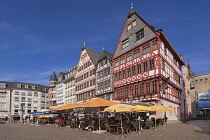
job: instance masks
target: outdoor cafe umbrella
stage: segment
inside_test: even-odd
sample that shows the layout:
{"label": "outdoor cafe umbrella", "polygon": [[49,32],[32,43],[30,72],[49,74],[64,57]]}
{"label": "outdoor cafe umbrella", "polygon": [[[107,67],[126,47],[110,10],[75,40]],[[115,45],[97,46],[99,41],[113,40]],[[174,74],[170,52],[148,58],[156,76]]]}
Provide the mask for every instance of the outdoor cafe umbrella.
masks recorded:
{"label": "outdoor cafe umbrella", "polygon": [[[137,112],[141,112],[150,111],[151,109],[152,108],[140,105],[135,105],[137,106],[134,106],[130,109],[133,111]],[[141,125],[140,127],[141,123],[140,125],[141,121],[141,118],[139,121],[139,133],[143,133],[141,131]]]}
{"label": "outdoor cafe umbrella", "polygon": [[[82,103],[77,106],[77,108],[73,108],[75,112],[76,111],[80,112],[91,111],[100,112],[100,108],[101,107],[105,107],[113,105],[118,104],[118,103],[107,100],[100,98],[95,98],[95,99]],[[99,114],[99,131],[101,131],[100,122],[100,113]]]}
{"label": "outdoor cafe umbrella", "polygon": [[108,107],[103,110],[106,112],[121,112],[119,113],[126,112],[132,112],[131,108],[133,108],[133,106],[132,105],[122,104],[115,104],[117,105],[113,105]]}
{"label": "outdoor cafe umbrella", "polygon": [[163,106],[150,106],[151,110],[151,111],[155,111],[155,126],[154,130],[157,130],[156,125],[156,112],[167,111],[167,109]]}
{"label": "outdoor cafe umbrella", "polygon": [[[134,107],[132,105],[122,104],[115,104],[117,105],[113,105],[108,107],[103,110],[106,112],[116,112],[121,113],[128,112],[132,112],[131,108]],[[121,138],[125,138],[124,133],[123,127],[122,124],[122,115],[121,118],[121,125],[122,133]]]}

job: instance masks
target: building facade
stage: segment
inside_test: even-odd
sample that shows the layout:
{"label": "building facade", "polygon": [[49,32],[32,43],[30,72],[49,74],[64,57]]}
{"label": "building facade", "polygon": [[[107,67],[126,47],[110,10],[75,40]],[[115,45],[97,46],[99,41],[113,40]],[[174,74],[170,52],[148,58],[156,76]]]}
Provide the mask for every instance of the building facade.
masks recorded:
{"label": "building facade", "polygon": [[77,103],[81,103],[86,101],[92,98],[94,98],[96,97],[95,92],[95,79],[96,69],[98,61],[98,59],[100,55],[101,54],[97,52],[85,46],[83,46],[78,65],[77,66],[77,70],[75,76],[75,89],[76,89],[75,93],[76,97],[76,101]]}
{"label": "building facade", "polygon": [[96,97],[102,98],[108,100],[112,100],[113,94],[115,92],[113,92],[112,69],[112,54],[105,50],[103,50],[100,55],[97,66],[96,73]]}
{"label": "building facade", "polygon": [[64,104],[74,104],[76,103],[75,88],[75,75],[77,68],[77,66],[73,66],[75,67],[70,68],[68,72],[65,75],[65,80],[63,81],[64,85],[64,94],[65,92]]}
{"label": "building facade", "polygon": [[56,85],[56,103],[57,107],[63,106],[64,104],[64,97],[65,99],[64,92],[64,85],[63,81],[65,80],[65,73],[61,72],[59,72],[58,75],[58,81]]}
{"label": "building facade", "polygon": [[206,73],[208,74],[204,74],[193,76],[190,79],[190,92],[191,96],[192,114],[192,118],[204,117],[208,115],[210,116],[210,73]]}
{"label": "building facade", "polygon": [[[115,100],[123,102],[147,102],[152,103],[156,105],[161,105],[167,107],[173,107],[177,111],[168,113],[167,117],[172,120],[176,120],[180,119],[180,101],[182,89],[182,74],[181,67],[184,63],[171,44],[161,29],[155,30],[153,26],[150,25],[132,9],[131,9],[127,17],[122,30],[117,44],[115,50],[113,57],[113,66],[114,82]],[[163,112],[158,114],[163,116]]]}
{"label": "building facade", "polygon": [[46,86],[35,84],[19,82],[8,82],[0,81],[0,118],[4,120],[7,119],[9,119],[11,121],[15,121],[20,119],[20,108],[21,104],[23,106],[24,114],[25,115],[31,112],[37,111],[41,111],[43,109],[49,109],[48,96],[48,87]]}
{"label": "building facade", "polygon": [[54,71],[52,75],[50,77],[50,81],[49,79],[50,83],[50,86],[48,90],[48,97],[49,101],[50,109],[56,108],[57,107],[56,102],[56,85],[58,81],[55,71]]}
{"label": "building facade", "polygon": [[191,74],[189,68],[184,65],[181,67],[183,80],[181,87],[182,85],[182,90],[180,100],[180,120],[185,121],[183,120],[188,120],[192,118],[192,112],[191,103],[190,86],[190,78]]}

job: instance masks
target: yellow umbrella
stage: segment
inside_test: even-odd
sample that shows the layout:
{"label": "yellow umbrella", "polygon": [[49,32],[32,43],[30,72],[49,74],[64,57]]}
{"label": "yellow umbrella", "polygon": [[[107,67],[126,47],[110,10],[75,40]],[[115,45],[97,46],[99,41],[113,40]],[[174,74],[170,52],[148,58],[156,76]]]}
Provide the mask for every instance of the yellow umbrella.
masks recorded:
{"label": "yellow umbrella", "polygon": [[153,111],[167,111],[167,109],[165,107],[161,106],[150,106],[152,112]]}
{"label": "yellow umbrella", "polygon": [[130,109],[134,106],[131,105],[123,104],[117,104],[110,106],[104,109],[105,112],[131,112],[132,110]]}
{"label": "yellow umbrella", "polygon": [[131,111],[141,112],[150,111],[151,109],[152,108],[140,105],[135,105],[137,106],[133,106],[131,109],[130,107]]}
{"label": "yellow umbrella", "polygon": [[165,107],[166,109],[166,111],[175,111],[177,110],[170,107]]}

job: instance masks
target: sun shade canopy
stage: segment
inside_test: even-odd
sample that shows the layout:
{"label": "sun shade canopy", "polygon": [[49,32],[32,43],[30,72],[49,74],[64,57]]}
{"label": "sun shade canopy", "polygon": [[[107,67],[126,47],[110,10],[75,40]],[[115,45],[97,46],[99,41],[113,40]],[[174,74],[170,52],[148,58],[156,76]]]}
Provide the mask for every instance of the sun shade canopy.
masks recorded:
{"label": "sun shade canopy", "polygon": [[110,106],[115,104],[119,104],[118,103],[103,99],[99,98],[95,98],[95,99],[82,103],[77,106],[78,107],[103,107]]}
{"label": "sun shade canopy", "polygon": [[105,112],[132,112],[131,108],[135,107],[134,106],[125,104],[115,104],[117,105],[113,105],[104,109]]}

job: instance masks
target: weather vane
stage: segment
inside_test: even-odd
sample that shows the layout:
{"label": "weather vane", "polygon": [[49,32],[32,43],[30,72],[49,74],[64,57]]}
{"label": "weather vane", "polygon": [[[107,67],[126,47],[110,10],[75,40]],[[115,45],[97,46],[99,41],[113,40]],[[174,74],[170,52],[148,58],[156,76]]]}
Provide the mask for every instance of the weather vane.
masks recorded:
{"label": "weather vane", "polygon": [[86,45],[84,40],[84,44],[83,42],[84,46]]}
{"label": "weather vane", "polygon": [[104,49],[104,44],[103,46],[103,51]]}

